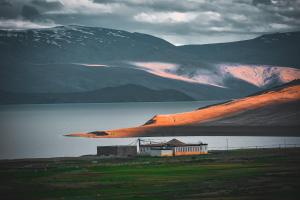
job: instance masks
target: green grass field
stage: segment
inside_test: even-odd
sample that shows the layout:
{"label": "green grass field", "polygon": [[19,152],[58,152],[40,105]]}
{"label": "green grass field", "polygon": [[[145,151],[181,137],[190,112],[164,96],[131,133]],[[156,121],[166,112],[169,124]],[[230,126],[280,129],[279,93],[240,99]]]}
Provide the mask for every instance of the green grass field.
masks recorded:
{"label": "green grass field", "polygon": [[300,199],[300,149],[289,149],[241,150],[212,152],[211,154],[198,156],[163,158],[141,157],[137,158],[101,159],[94,156],[76,158],[36,159],[22,160],[0,161],[0,174],[1,178],[0,191],[1,199],[85,199],[213,199],[285,199]]}

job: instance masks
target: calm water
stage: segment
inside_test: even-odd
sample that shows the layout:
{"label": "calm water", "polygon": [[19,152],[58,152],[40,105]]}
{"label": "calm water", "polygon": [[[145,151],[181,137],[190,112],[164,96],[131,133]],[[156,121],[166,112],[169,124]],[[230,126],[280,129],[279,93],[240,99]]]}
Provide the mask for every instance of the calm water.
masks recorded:
{"label": "calm water", "polygon": [[[0,159],[15,158],[32,158],[45,157],[68,156],[75,156],[87,154],[96,154],[96,145],[112,145],[121,144],[125,145],[135,142],[136,138],[116,139],[92,139],[86,138],[64,137],[64,134],[76,132],[84,132],[127,127],[141,125],[156,114],[162,114],[188,111],[211,104],[218,103],[217,101],[203,101],[199,102],[179,102],[157,103],[134,103],[71,104],[37,105],[26,105],[0,106],[0,128],[1,132],[0,153]],[[176,137],[186,142],[196,142],[200,141],[208,143],[210,149],[222,149],[227,148],[227,141],[229,148],[233,148],[263,146],[278,146],[279,144],[294,145],[300,145],[300,138],[284,137],[226,137],[213,136],[209,137]],[[166,141],[172,138],[151,138],[156,141]]]}

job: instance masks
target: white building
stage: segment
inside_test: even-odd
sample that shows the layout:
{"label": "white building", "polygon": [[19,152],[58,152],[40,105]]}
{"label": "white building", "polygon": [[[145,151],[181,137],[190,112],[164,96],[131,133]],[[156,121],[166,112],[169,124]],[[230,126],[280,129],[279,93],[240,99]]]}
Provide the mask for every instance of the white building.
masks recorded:
{"label": "white building", "polygon": [[140,144],[140,142],[138,142],[137,147],[138,154],[142,155],[159,156],[174,156],[193,155],[208,154],[207,144],[203,143],[195,144],[187,144],[180,141],[176,139],[173,139],[165,143],[151,144]]}

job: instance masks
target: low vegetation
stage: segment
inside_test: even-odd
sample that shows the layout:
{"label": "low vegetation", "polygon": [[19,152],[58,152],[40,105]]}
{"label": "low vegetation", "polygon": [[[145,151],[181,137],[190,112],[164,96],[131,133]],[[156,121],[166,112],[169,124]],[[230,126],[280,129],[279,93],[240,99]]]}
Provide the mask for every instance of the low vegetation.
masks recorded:
{"label": "low vegetation", "polygon": [[29,159],[21,160],[7,160],[0,161],[0,191],[1,199],[97,199],[216,199],[296,199],[300,199],[300,148],[291,148],[289,149],[263,149],[220,151],[211,152],[207,155],[183,157],[157,158],[149,157],[127,158],[109,158],[105,159],[94,156],[86,156],[74,158]]}

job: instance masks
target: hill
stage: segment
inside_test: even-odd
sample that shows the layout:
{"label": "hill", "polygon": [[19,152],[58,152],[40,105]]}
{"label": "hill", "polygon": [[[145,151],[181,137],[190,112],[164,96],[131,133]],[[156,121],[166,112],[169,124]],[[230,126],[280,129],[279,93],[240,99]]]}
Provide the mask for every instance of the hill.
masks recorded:
{"label": "hill", "polygon": [[292,66],[300,68],[300,60],[296,57],[300,49],[299,45],[300,43],[300,32],[288,32],[286,33],[276,33],[263,35],[259,37],[253,39],[242,41],[233,42],[216,44],[198,45],[188,45],[180,46],[179,49],[184,52],[192,54],[197,56],[201,59],[209,60],[220,63],[241,63],[251,65],[263,65],[288,66]]}
{"label": "hill", "polygon": [[[258,94],[235,100],[215,105],[210,106],[189,112],[166,115],[159,115],[155,116],[143,125],[139,127],[105,131],[105,137],[129,137],[152,136],[179,136],[212,135],[256,135],[261,136],[266,135],[270,136],[275,135],[289,136],[293,135],[299,136],[300,112],[300,81],[295,81],[283,86],[274,88]],[[101,137],[91,132],[86,134],[73,134],[70,136],[97,137]]]}
{"label": "hill", "polygon": [[11,93],[0,91],[0,103],[5,104],[25,104],[56,103],[78,103],[82,102],[89,103],[93,103],[126,102],[154,102],[177,101],[193,101],[194,99],[183,93],[179,92],[175,90],[153,90],[142,86],[132,85],[122,85],[124,86],[113,87],[109,87],[94,91],[88,92],[66,93],[54,93],[50,95],[47,93],[39,93],[35,94],[29,93]]}

